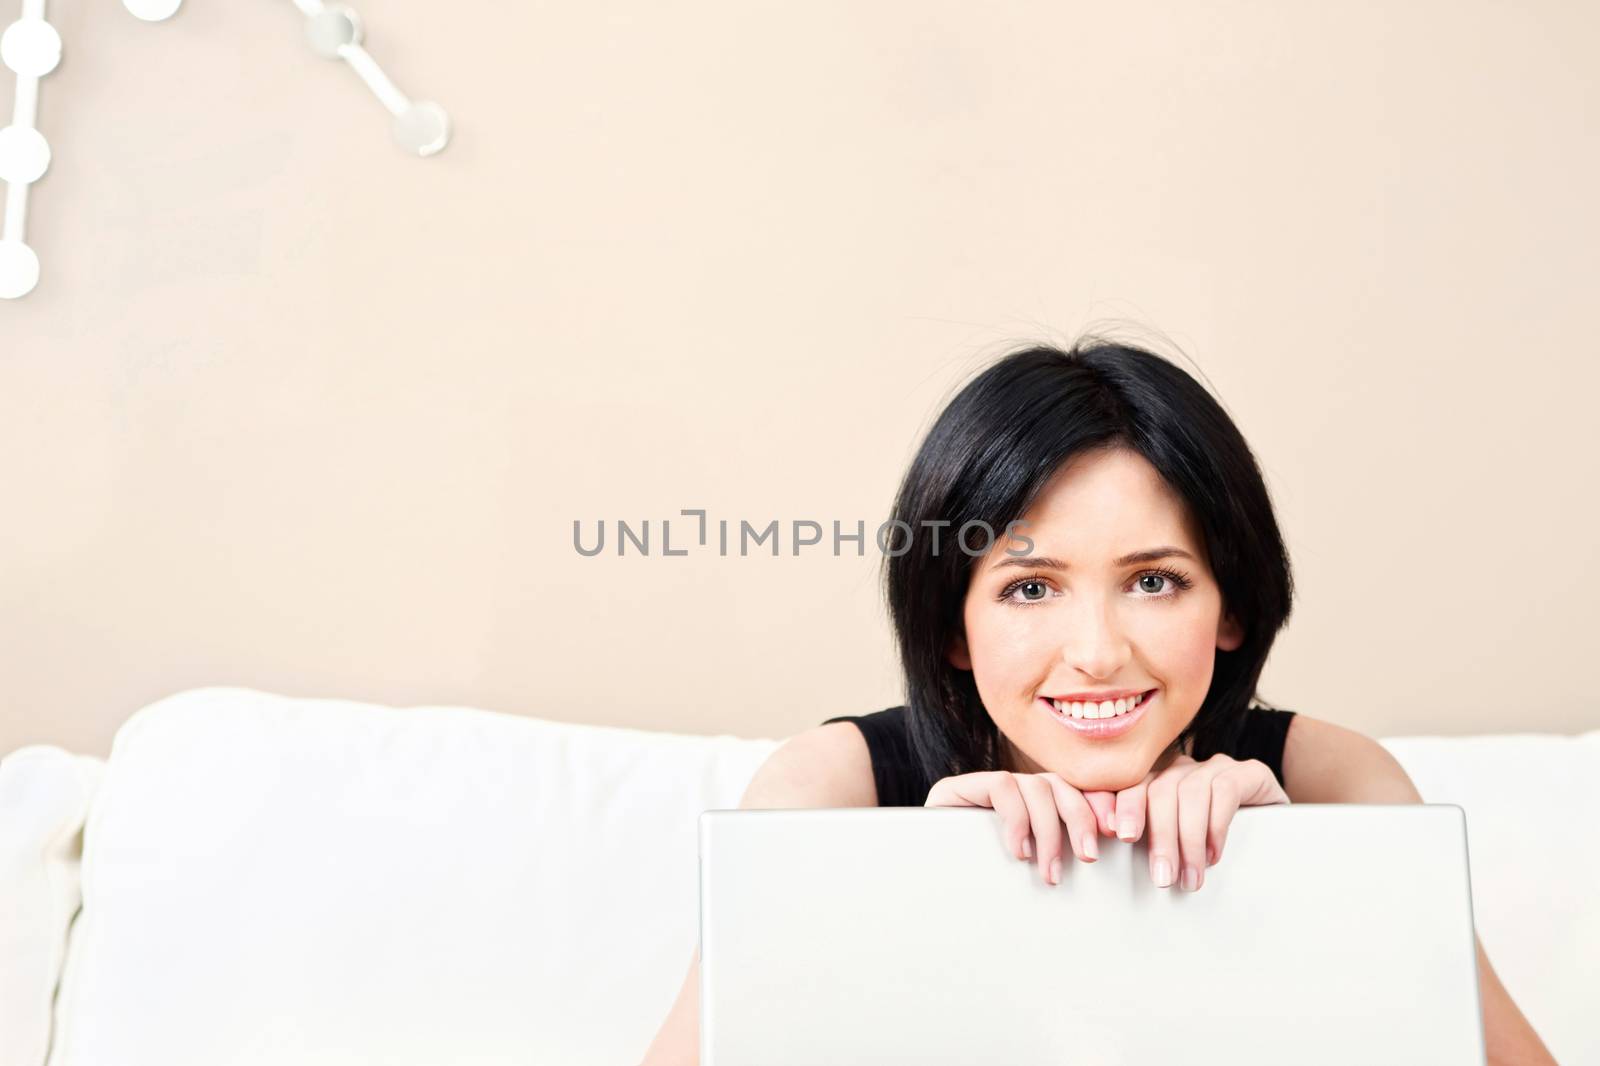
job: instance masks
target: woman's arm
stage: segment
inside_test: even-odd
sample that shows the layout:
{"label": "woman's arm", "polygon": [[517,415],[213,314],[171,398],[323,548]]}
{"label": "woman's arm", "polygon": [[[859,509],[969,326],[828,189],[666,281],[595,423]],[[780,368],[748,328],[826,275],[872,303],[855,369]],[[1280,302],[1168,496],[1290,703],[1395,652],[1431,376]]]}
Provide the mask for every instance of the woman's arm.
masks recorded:
{"label": "woman's arm", "polygon": [[697,1066],[699,1054],[699,948],[695,947],[688,971],[677,998],[646,1052],[641,1066]]}
{"label": "woman's arm", "polygon": [[[1297,713],[1291,723],[1283,756],[1284,788],[1293,803],[1360,803],[1391,804],[1423,802],[1401,765],[1381,744],[1363,734]],[[1556,1066],[1554,1059],[1495,974],[1479,939],[1476,946],[1488,1066]]]}
{"label": "woman's arm", "polygon": [[[877,806],[877,794],[870,753],[863,734],[855,724],[847,721],[815,726],[785,741],[756,771],[740,800],[740,809],[771,809],[869,807]],[[699,950],[696,946],[678,996],[646,1052],[641,1066],[695,1066],[699,1061]]]}

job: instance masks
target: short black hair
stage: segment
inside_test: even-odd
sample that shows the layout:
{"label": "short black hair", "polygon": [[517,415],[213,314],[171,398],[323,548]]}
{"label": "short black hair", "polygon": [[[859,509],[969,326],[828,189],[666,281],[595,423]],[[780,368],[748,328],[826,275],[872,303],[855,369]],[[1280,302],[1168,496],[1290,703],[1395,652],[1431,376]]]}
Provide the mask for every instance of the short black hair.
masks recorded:
{"label": "short black hair", "polygon": [[998,532],[1022,517],[1057,469],[1079,454],[1122,446],[1143,456],[1186,503],[1198,524],[1224,606],[1243,628],[1243,643],[1234,651],[1217,650],[1212,682],[1201,707],[1176,742],[1190,741],[1197,760],[1232,747],[1252,701],[1270,649],[1290,613],[1293,589],[1289,559],[1260,469],[1240,430],[1210,393],[1177,364],[1135,345],[1084,337],[1067,349],[1035,344],[1001,357],[955,394],[925,436],[897,492],[892,517],[909,527],[909,550],[885,553],[884,583],[906,685],[907,721],[913,750],[928,780],[1001,767],[998,729],[983,707],[971,672],[954,668],[947,656],[953,637],[961,632],[964,604],[975,557],[962,550],[931,551],[930,536],[978,521]]}

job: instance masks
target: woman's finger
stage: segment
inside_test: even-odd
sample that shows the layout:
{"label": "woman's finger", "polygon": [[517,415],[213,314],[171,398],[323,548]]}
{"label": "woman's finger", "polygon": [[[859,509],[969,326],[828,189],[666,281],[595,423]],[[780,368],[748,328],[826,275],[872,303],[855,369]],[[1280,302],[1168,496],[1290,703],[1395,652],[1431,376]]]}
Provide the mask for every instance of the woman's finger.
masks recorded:
{"label": "woman's finger", "polygon": [[1067,826],[1074,852],[1083,862],[1094,862],[1098,859],[1096,836],[1098,829],[1096,815],[1085,795],[1066,783],[1058,774],[1046,773],[1039,776],[1050,785],[1054,795],[1055,804],[1061,819]]}
{"label": "woman's finger", "polygon": [[1117,821],[1116,834],[1120,840],[1131,842],[1138,840],[1145,830],[1148,785],[1155,775],[1149,773],[1142,782],[1116,793],[1115,813]]}
{"label": "woman's finger", "polygon": [[1226,769],[1213,778],[1207,845],[1207,865],[1215,865],[1220,859],[1231,822],[1240,805],[1241,790],[1238,781],[1239,777],[1249,772],[1244,764],[1240,763]]}
{"label": "woman's finger", "polygon": [[991,806],[1001,820],[1003,838],[1012,854],[1019,859],[1026,860],[1031,859],[1032,851],[1029,816],[1026,804],[1013,774],[1008,771],[995,771],[986,788],[988,803],[978,805]]}
{"label": "woman's finger", "polygon": [[1180,883],[1185,891],[1196,891],[1201,887],[1207,862],[1206,848],[1209,829],[1213,779],[1220,771],[1221,765],[1209,759],[1206,764],[1194,769],[1178,783],[1178,835],[1181,866]]}
{"label": "woman's finger", "polygon": [[1035,851],[1041,875],[1047,883],[1054,883],[1051,871],[1060,869],[1058,862],[1063,850],[1062,823],[1050,784],[1035,774],[1016,775],[1014,780],[1025,803],[1036,847]]}
{"label": "woman's finger", "polygon": [[928,799],[923,800],[923,807],[991,807],[1000,818],[1000,837],[1012,854],[1021,860],[1032,858],[1032,846],[1029,841],[1029,819],[1027,807],[1009,770],[987,770],[938,779],[928,791]]}
{"label": "woman's finger", "polygon": [[1098,831],[1110,837],[1116,837],[1115,821],[1116,815],[1115,809],[1116,793],[1110,791],[1096,790],[1081,793],[1087,802],[1093,813]]}
{"label": "woman's finger", "polygon": [[1146,789],[1146,822],[1148,838],[1150,871],[1154,883],[1159,887],[1167,887],[1173,884],[1177,874],[1179,854],[1178,833],[1178,783],[1188,772],[1186,768],[1169,768],[1154,776]]}

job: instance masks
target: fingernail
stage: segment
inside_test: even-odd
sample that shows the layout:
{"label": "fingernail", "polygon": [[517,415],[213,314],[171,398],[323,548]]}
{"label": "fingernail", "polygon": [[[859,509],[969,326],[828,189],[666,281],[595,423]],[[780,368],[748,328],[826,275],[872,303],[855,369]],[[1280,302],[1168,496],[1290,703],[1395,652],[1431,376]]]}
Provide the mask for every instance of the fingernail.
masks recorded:
{"label": "fingernail", "polygon": [[1208,845],[1207,852],[1207,866],[1216,864],[1216,858],[1214,849]]}
{"label": "fingernail", "polygon": [[1092,835],[1084,839],[1084,853],[1088,860],[1097,860],[1098,856],[1096,838]]}
{"label": "fingernail", "polygon": [[1052,861],[1050,868],[1050,880],[1052,884],[1059,884],[1060,880],[1062,865],[1061,857],[1058,857]]}
{"label": "fingernail", "polygon": [[1022,844],[1024,859],[1031,859],[1033,855],[1033,850],[1030,838],[1025,838]]}
{"label": "fingernail", "polygon": [[1192,892],[1197,890],[1200,883],[1199,872],[1195,867],[1185,865],[1183,872],[1183,886],[1186,891]]}
{"label": "fingernail", "polygon": [[1158,858],[1154,864],[1154,880],[1158,887],[1169,887],[1173,881],[1173,873],[1171,863],[1166,858]]}
{"label": "fingernail", "polygon": [[1131,841],[1136,838],[1137,830],[1136,822],[1132,818],[1122,819],[1119,825],[1118,834],[1119,838],[1126,841]]}

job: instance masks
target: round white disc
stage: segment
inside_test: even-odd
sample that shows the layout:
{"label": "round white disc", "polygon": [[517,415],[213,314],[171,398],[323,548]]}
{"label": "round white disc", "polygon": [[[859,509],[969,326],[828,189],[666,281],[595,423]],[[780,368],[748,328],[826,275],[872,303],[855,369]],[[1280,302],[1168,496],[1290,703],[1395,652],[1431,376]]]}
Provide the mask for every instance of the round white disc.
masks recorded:
{"label": "round white disc", "polygon": [[62,41],[56,29],[41,18],[25,18],[9,25],[0,37],[0,60],[15,73],[41,78],[55,69],[61,59]]}
{"label": "round white disc", "polygon": [[0,129],[0,181],[14,182],[26,184],[36,181],[46,172],[50,162],[50,148],[45,138],[36,130],[30,127],[11,125]]}
{"label": "round white disc", "polygon": [[0,240],[0,298],[13,299],[26,295],[35,287],[39,279],[40,265],[37,256],[30,247],[20,241]]}

